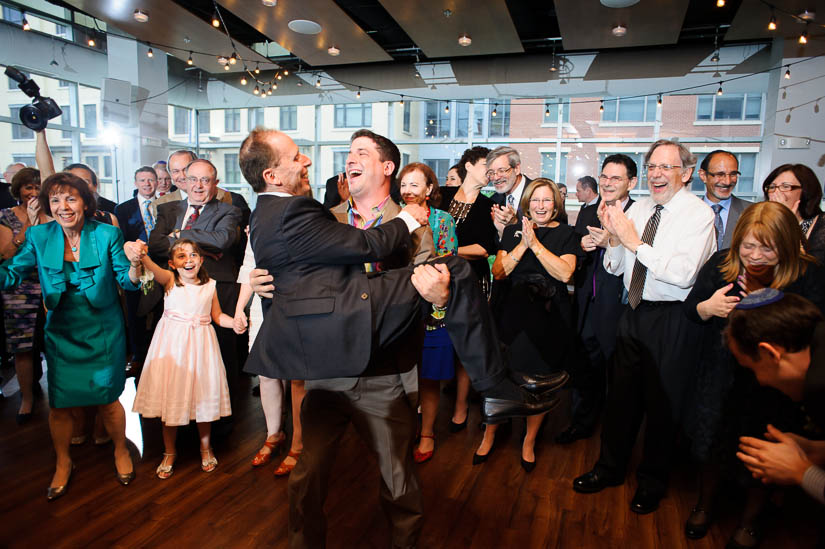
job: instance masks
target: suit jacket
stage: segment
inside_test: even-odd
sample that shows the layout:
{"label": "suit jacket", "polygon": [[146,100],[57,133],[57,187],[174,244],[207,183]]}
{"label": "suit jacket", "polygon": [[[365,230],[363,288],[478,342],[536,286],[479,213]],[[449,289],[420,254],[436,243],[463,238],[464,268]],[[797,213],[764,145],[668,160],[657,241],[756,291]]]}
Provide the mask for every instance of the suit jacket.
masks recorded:
{"label": "suit jacket", "polygon": [[[100,309],[117,304],[119,300],[116,284],[127,290],[137,290],[138,286],[132,283],[128,275],[130,264],[123,251],[123,233],[116,227],[87,219],[82,229],[79,244],[79,291],[85,295],[92,307]],[[26,239],[15,256],[0,265],[0,287],[5,289],[15,287],[36,268],[39,275],[43,298],[48,310],[56,309],[67,286],[67,280],[63,270],[64,238],[61,226],[56,221],[30,227],[26,233]]]}
{"label": "suit jacket", "polygon": [[103,211],[108,212],[114,214],[115,210],[117,204],[114,202],[103,197],[98,195],[96,199],[97,205],[97,209]]}
{"label": "suit jacket", "polygon": [[[154,200],[151,206],[155,208],[155,212],[153,212],[157,217],[156,212],[157,206],[170,202],[183,200],[183,195],[179,189],[175,188],[176,189]],[[233,201],[232,193],[225,191],[224,189],[218,188],[216,196],[217,200],[234,206]],[[240,197],[244,204],[246,204],[245,200],[241,197]]]}
{"label": "suit jacket", "polygon": [[[204,265],[210,277],[219,282],[235,282],[237,278],[237,266],[234,248],[239,240],[241,217],[241,212],[238,208],[214,198],[203,207],[191,230],[181,230],[180,239],[190,239],[198,243],[205,253]],[[155,228],[150,235],[148,243],[149,252],[153,259],[160,264],[166,264],[169,258],[169,249],[175,238],[168,235],[183,225],[186,212],[188,208],[188,201],[178,201],[159,205]]]}
{"label": "suit jacket", "polygon": [[383,301],[380,284],[370,285],[370,277],[363,272],[363,264],[388,258],[397,248],[411,249],[412,241],[405,223],[399,219],[389,220],[372,229],[362,230],[340,222],[317,201],[306,197],[284,197],[265,195],[259,197],[250,225],[250,239],[257,266],[268,270],[276,282],[275,299],[262,299],[264,321],[247,362],[246,371],[278,379],[323,379],[358,376],[366,370],[373,351],[373,308]]}
{"label": "suit jacket", "polygon": [[722,244],[722,249],[726,249],[730,247],[733,233],[738,220],[743,211],[754,203],[739,198],[735,196],[731,196],[731,203]]}
{"label": "suit jacket", "polygon": [[[622,300],[623,284],[622,276],[612,275],[605,270],[602,259],[603,255],[602,248],[598,248],[588,253],[576,278],[576,297],[578,312],[578,332],[582,329],[585,315],[591,315],[599,321],[594,324],[600,342],[611,342],[614,346],[616,327],[623,308]],[[586,226],[602,227],[597,215],[599,203],[584,208],[580,213],[574,230],[582,236],[588,233]],[[625,206],[625,213],[634,201],[631,197]],[[606,357],[610,355],[612,348],[602,348]],[[595,296],[593,291],[595,283]]]}
{"label": "suit jacket", "polygon": [[148,236],[140,208],[140,204],[138,198],[133,198],[116,206],[114,213],[117,219],[126,241],[133,241],[139,239],[144,242],[148,242]]}

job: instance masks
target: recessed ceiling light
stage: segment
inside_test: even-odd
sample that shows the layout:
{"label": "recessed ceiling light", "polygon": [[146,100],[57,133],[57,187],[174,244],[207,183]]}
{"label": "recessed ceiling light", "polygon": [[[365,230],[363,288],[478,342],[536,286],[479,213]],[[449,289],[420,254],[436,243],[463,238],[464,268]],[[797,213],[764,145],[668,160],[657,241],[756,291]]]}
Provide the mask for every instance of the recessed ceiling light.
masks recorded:
{"label": "recessed ceiling light", "polygon": [[331,45],[327,50],[329,55],[332,56],[336,56],[340,55],[341,51],[339,48],[334,45]]}
{"label": "recessed ceiling light", "polygon": [[318,23],[309,20],[297,19],[298,20],[293,20],[288,23],[288,28],[294,32],[301,34],[315,35],[322,31],[322,27]]}
{"label": "recessed ceiling light", "polygon": [[806,21],[813,21],[815,18],[815,12],[810,11],[806,9],[807,10],[804,10],[798,14],[798,18],[803,20]]}
{"label": "recessed ceiling light", "polygon": [[470,36],[465,32],[466,33],[461,33],[458,38],[458,44],[463,47],[467,47],[471,45],[472,44],[472,40]]}
{"label": "recessed ceiling light", "polygon": [[270,7],[275,7],[277,4],[277,0],[262,0],[262,4],[265,6]]}
{"label": "recessed ceiling light", "polygon": [[613,26],[611,33],[612,32],[613,36],[618,37],[623,37],[626,35],[627,31],[627,27],[624,26],[620,24]]}
{"label": "recessed ceiling light", "polygon": [[640,0],[600,0],[600,3],[604,6],[608,8],[612,8],[616,9],[621,8],[626,8],[637,4]]}
{"label": "recessed ceiling light", "polygon": [[134,20],[141,23],[145,23],[149,21],[149,16],[148,12],[141,9],[136,9],[133,14]]}

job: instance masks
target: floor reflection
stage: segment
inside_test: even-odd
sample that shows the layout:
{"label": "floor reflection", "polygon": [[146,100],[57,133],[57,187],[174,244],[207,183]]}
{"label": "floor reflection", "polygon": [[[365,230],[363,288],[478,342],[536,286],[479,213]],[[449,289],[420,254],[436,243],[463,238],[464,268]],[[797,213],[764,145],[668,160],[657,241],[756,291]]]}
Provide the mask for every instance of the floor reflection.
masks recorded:
{"label": "floor reflection", "polygon": [[126,384],[124,390],[119,399],[125,410],[126,414],[126,437],[134,444],[142,459],[144,452],[143,428],[142,428],[139,414],[131,411],[136,394],[136,387],[135,378],[130,378],[126,379]]}

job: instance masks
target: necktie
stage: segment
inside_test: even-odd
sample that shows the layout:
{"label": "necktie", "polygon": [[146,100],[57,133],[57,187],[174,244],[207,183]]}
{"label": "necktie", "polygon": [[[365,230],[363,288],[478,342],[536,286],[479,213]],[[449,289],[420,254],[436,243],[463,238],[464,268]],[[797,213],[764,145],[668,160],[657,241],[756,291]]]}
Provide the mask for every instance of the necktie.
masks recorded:
{"label": "necktie", "polygon": [[[637,258],[634,264],[628,296],[628,302],[631,306],[635,310],[641,302],[646,278],[647,268]],[[652,245],[659,223],[663,206],[656,204],[655,211],[648,220],[642,236],[642,242],[649,245]]]}
{"label": "necktie", "polygon": [[190,230],[195,222],[199,216],[199,211],[202,206],[200,205],[192,205],[193,212],[188,219],[184,228],[184,230]]}
{"label": "necktie", "polygon": [[514,205],[515,203],[515,199],[513,195],[511,194],[509,195],[507,195],[507,205],[511,207],[515,210],[515,206]]}
{"label": "necktie", "polygon": [[715,215],[714,222],[714,227],[716,232],[717,242],[717,250],[721,250],[724,237],[724,227],[723,222],[721,216],[722,204],[714,204],[710,207],[713,209]]}
{"label": "necktie", "polygon": [[142,208],[142,213],[145,227],[147,235],[148,236],[154,227],[155,223],[154,219],[152,215],[150,207],[151,200],[147,199],[143,201]]}

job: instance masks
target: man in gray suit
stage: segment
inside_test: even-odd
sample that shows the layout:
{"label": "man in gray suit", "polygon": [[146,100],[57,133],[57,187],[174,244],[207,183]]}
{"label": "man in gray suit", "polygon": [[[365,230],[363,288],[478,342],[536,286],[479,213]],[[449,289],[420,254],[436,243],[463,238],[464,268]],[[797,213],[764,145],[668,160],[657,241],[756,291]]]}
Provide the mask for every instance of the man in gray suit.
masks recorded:
{"label": "man in gray suit", "polygon": [[730,152],[722,150],[715,150],[708,154],[700,165],[699,176],[706,186],[706,193],[702,200],[714,211],[715,218],[714,222],[717,238],[717,249],[722,250],[730,247],[733,232],[740,215],[752,203],[732,195],[733,190],[737,183],[740,175],[737,158]]}

